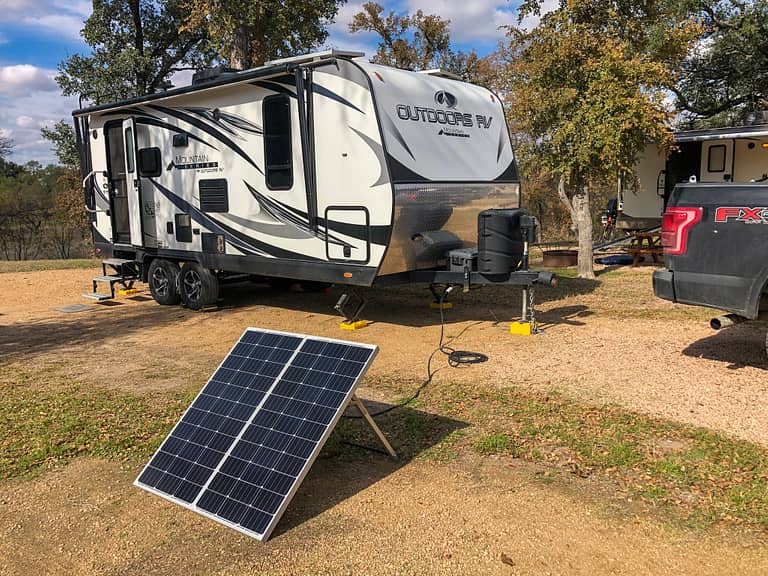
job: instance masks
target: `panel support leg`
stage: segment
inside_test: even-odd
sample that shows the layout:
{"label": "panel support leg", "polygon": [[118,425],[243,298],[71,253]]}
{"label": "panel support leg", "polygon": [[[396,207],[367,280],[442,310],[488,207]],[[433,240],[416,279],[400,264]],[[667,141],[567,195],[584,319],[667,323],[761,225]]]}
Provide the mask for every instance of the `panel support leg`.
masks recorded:
{"label": "panel support leg", "polygon": [[362,401],[354,394],[351,399],[358,409],[363,417],[372,429],[383,445],[386,450],[393,459],[397,459],[399,458],[384,434],[375,422]]}

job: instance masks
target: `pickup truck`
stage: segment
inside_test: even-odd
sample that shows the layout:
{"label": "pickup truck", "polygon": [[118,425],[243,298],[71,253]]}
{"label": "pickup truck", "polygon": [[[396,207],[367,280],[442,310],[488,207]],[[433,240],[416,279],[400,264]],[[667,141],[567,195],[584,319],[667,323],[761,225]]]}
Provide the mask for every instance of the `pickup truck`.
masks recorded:
{"label": "pickup truck", "polygon": [[662,219],[662,240],[666,270],[653,272],[653,290],[657,297],[679,303],[709,307],[731,313],[713,318],[710,324],[716,330],[742,321],[758,319],[763,309],[768,310],[766,295],[768,279],[768,185],[760,183],[686,183],[675,186]]}

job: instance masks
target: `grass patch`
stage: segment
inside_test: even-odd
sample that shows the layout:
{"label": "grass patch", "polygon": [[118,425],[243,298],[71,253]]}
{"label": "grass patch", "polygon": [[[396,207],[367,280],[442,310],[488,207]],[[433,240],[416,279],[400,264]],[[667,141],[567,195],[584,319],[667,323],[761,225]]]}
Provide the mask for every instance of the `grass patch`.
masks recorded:
{"label": "grass patch", "polygon": [[101,261],[97,259],[59,259],[55,260],[0,261],[0,273],[7,273],[30,272],[52,270],[79,269],[86,269],[97,268],[101,265]]}
{"label": "grass patch", "polygon": [[75,385],[50,391],[30,388],[22,385],[5,385],[0,400],[0,478],[4,479],[32,473],[64,463],[77,456],[88,455],[114,459],[146,459],[157,447],[192,398],[191,394],[177,393],[154,394],[140,396],[103,390],[91,390],[86,393]]}
{"label": "grass patch", "polygon": [[486,435],[476,439],[473,445],[475,451],[482,455],[490,455],[511,452],[513,445],[513,441],[507,434],[492,434],[490,435]]}
{"label": "grass patch", "polygon": [[600,475],[611,480],[619,490],[679,513],[684,517],[696,521],[704,519],[708,522],[734,522],[768,530],[768,449],[756,444],[730,438],[707,429],[698,428],[627,411],[616,406],[590,406],[570,401],[558,395],[540,394],[512,389],[500,390],[475,383],[471,385],[447,384],[427,389],[422,395],[425,407],[470,424],[450,449],[460,453],[464,447],[482,455],[503,454],[562,467],[579,476]]}

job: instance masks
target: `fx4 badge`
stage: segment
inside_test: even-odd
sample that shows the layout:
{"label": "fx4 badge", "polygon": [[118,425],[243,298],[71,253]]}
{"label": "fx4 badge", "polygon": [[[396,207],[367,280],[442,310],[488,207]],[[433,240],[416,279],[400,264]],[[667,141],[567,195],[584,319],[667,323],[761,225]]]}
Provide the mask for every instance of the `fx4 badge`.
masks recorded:
{"label": "fx4 badge", "polygon": [[722,223],[730,221],[735,221],[748,224],[768,224],[768,207],[717,207],[715,214],[715,223]]}

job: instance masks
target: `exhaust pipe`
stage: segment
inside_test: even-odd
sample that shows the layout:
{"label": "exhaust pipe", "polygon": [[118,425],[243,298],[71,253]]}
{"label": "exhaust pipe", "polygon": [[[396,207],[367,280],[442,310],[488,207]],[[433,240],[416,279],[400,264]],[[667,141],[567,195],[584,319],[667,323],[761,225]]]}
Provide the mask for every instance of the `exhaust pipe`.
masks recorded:
{"label": "exhaust pipe", "polygon": [[734,314],[728,314],[720,316],[710,319],[710,327],[714,330],[718,330],[741,323],[747,321],[747,318]]}

